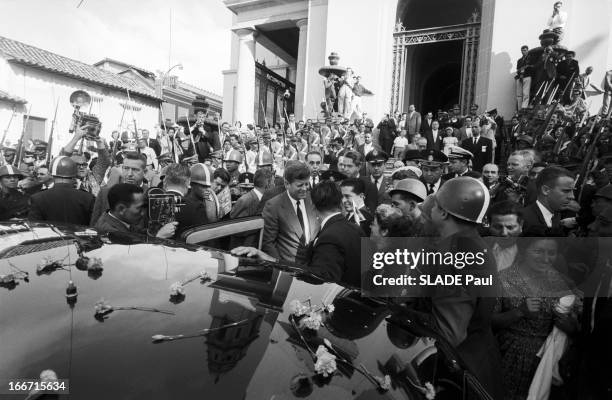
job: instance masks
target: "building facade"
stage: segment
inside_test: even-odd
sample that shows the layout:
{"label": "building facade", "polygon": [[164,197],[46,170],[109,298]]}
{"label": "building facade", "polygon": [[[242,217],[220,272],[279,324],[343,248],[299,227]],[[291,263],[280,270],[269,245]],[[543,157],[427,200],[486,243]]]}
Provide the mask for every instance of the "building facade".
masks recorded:
{"label": "building facade", "polygon": [[[317,115],[324,97],[324,90],[318,70],[328,63],[327,58],[332,51],[340,54],[339,64],[353,69],[365,87],[374,92],[374,96],[363,98],[363,107],[374,120],[391,110],[407,110],[409,104],[415,104],[418,110],[425,112],[448,108],[457,102],[465,112],[472,103],[479,104],[479,112],[497,107],[501,115],[508,117],[516,111],[514,74],[521,46],[538,47],[541,34],[553,9],[554,1],[503,0],[285,0],[281,2],[268,0],[225,0],[225,5],[233,12],[230,68],[224,72],[224,119],[246,123],[259,119],[254,112],[256,61],[269,58],[288,66],[288,80],[295,84],[295,112],[297,118],[311,118]],[[590,82],[600,84],[612,63],[612,33],[609,21],[612,16],[612,0],[591,0],[587,6],[581,0],[566,0],[562,6],[569,16],[562,45],[576,51],[583,70],[589,65],[595,68]],[[591,111],[597,111],[603,101],[600,96],[590,98]]]}

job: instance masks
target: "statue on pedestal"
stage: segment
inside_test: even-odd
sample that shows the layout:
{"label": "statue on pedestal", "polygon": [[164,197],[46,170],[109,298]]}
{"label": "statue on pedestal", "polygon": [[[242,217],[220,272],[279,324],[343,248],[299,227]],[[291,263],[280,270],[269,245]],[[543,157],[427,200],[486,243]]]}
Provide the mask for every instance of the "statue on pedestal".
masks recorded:
{"label": "statue on pedestal", "polygon": [[554,44],[558,44],[561,40],[563,36],[565,26],[567,22],[568,15],[567,12],[561,10],[563,4],[560,0],[554,3],[552,16],[548,17],[547,24],[547,30],[551,31],[557,35],[557,40]]}
{"label": "statue on pedestal", "polygon": [[324,79],[325,95],[325,99],[327,106],[327,115],[331,116],[333,112],[338,112],[338,98],[340,90],[344,84],[344,80],[347,72],[347,69],[338,65],[339,57],[337,53],[333,52],[328,56],[329,65],[319,69],[319,74],[326,78]]}

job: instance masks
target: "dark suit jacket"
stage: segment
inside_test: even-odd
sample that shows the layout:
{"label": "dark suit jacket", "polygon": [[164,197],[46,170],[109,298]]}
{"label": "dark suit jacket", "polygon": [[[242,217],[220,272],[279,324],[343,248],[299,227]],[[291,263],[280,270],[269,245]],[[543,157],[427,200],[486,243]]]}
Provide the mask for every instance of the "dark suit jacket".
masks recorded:
{"label": "dark suit jacket", "polygon": [[[384,176],[383,174],[383,177],[379,178],[383,181],[380,183],[380,187],[381,188],[377,189],[378,197],[378,205],[382,204],[383,203],[389,203],[390,205],[390,198],[387,192],[387,186],[391,184],[391,177],[389,176]],[[368,209],[372,212],[376,210]],[[372,181],[370,175],[370,182]]]}
{"label": "dark suit jacket", "polygon": [[106,211],[97,221],[94,227],[100,234],[104,234],[112,232],[131,232],[131,230],[115,218],[111,217]]}
{"label": "dark suit jacket", "polygon": [[[97,197],[95,199],[89,225],[94,226],[103,213],[109,210],[108,197],[108,192],[112,186],[107,185],[102,187],[101,187]],[[148,189],[148,185],[143,185],[143,191],[146,193]]]}
{"label": "dark suit jacket", "polygon": [[426,132],[431,130],[432,122],[433,124],[434,119],[433,119],[430,121],[429,121],[425,118],[422,119],[421,129],[421,133],[423,134]]}
{"label": "dark suit jacket", "polygon": [[461,142],[461,147],[471,152],[475,156],[472,160],[472,169],[476,171],[481,172],[484,165],[492,162],[493,152],[493,143],[490,139],[480,136],[475,145],[473,142],[473,138],[467,139]]}
{"label": "dark suit jacket", "polygon": [[361,271],[361,240],[362,232],[359,226],[354,223],[347,221],[341,214],[337,214],[329,219],[313,243],[311,255],[308,270],[328,281],[347,283],[359,287],[361,283],[360,279]]}
{"label": "dark suit jacket", "polygon": [[523,221],[523,236],[529,237],[530,236],[565,236],[561,224],[559,215],[553,216],[552,223],[552,228],[548,228],[545,220],[536,202],[534,202],[522,209]]}
{"label": "dark suit jacket", "polygon": [[[285,190],[285,192],[267,201],[263,210],[264,226],[262,250],[272,256],[285,261],[304,263],[307,259],[307,251],[309,243],[304,243],[300,240],[304,234],[288,194]],[[304,206],[301,211],[307,215],[303,216],[308,219],[310,230],[310,240],[313,240],[319,230],[319,223],[316,217],[316,211],[308,195],[304,201]]]}
{"label": "dark suit jacket", "polygon": [[361,175],[359,179],[363,181],[365,185],[365,204],[367,208],[371,210],[375,210],[378,205],[378,189],[372,182],[370,177]]}
{"label": "dark suit jacket", "polygon": [[259,200],[255,192],[252,190],[247,193],[241,196],[236,202],[233,206],[230,215],[230,219],[245,217],[254,216],[258,214]]}
{"label": "dark suit jacket", "polygon": [[438,133],[435,143],[433,138],[433,134],[431,130],[425,132],[425,137],[427,140],[427,148],[428,150],[433,149],[441,151],[443,147],[443,131],[439,129],[438,128]]}
{"label": "dark suit jacket", "polygon": [[180,207],[179,212],[175,214],[175,219],[178,224],[176,228],[175,239],[178,239],[184,231],[192,227],[195,227],[207,224],[210,222],[207,217],[206,210],[203,200],[198,199],[191,191],[185,196],[183,197],[184,205]]}
{"label": "dark suit jacket", "polygon": [[71,184],[63,183],[57,183],[50,189],[35,194],[30,197],[30,209],[28,219],[32,220],[58,222],[69,223],[81,225],[88,225],[92,214],[95,199],[94,196],[87,192],[75,189]]}
{"label": "dark suit jacket", "polygon": [[265,206],[268,201],[269,200],[277,196],[286,191],[286,188],[282,185],[277,185],[271,189],[265,191],[260,201],[259,201],[256,214],[261,215]]}
{"label": "dark suit jacket", "polygon": [[[358,224],[366,238],[369,237],[371,233],[371,225],[373,221],[373,216],[371,212],[365,207],[361,207],[359,211],[365,219]],[[353,213],[346,214],[346,220],[355,224],[356,224]]]}

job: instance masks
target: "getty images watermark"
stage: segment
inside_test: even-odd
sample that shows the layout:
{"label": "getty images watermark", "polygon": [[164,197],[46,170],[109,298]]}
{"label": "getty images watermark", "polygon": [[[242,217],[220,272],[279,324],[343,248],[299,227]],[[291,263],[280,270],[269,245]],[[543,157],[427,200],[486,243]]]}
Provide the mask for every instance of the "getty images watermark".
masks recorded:
{"label": "getty images watermark", "polygon": [[571,238],[537,237],[506,238],[488,237],[482,238],[474,236],[454,236],[450,238],[397,238],[363,239],[361,250],[362,269],[361,274],[362,291],[368,296],[401,297],[469,296],[506,298],[517,297],[559,297],[559,293],[579,293],[584,297],[607,297],[609,293],[608,287],[602,288],[601,282],[608,276],[612,276],[612,238]]}

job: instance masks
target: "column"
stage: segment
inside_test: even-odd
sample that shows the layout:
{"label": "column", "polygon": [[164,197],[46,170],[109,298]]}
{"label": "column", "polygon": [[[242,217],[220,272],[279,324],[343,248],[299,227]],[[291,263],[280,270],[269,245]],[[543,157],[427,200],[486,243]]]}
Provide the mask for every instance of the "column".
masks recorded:
{"label": "column", "polygon": [[235,120],[240,121],[243,126],[254,121],[255,81],[255,39],[257,32],[251,29],[240,29],[235,32],[239,38],[239,49],[236,92],[235,102],[236,106]]}
{"label": "column", "polygon": [[306,19],[298,20],[296,24],[299,29],[299,39],[297,63],[296,77],[295,104],[294,109],[297,119],[305,119],[304,111],[305,97],[306,65],[307,52],[308,20]]}

